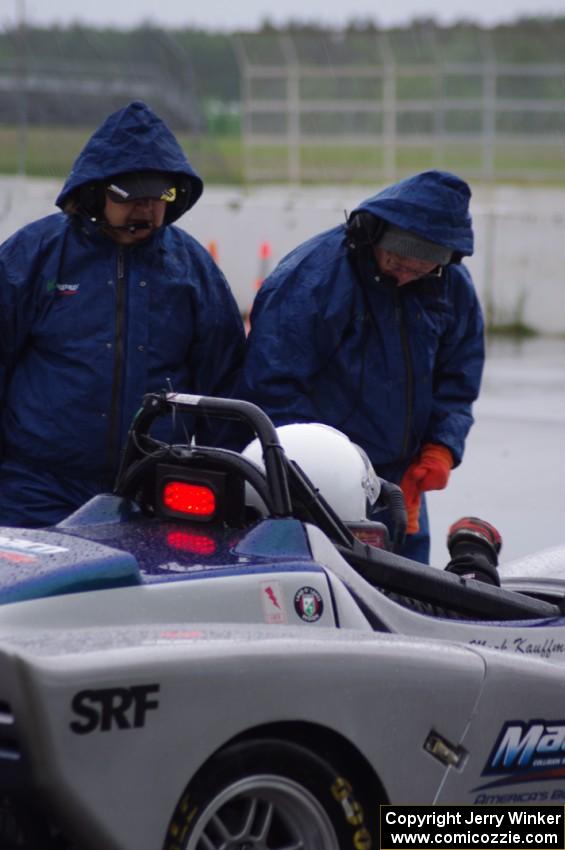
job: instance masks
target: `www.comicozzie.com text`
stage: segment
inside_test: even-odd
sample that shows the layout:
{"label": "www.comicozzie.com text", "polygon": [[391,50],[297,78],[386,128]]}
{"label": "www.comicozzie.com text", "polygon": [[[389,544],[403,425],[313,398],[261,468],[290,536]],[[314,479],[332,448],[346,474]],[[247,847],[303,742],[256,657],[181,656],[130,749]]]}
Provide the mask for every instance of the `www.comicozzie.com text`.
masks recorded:
{"label": "www.comicozzie.com text", "polygon": [[381,848],[410,848],[416,846],[443,848],[447,850],[481,847],[536,847],[542,850],[549,848],[560,850],[565,847],[564,816],[563,806],[555,806],[539,809],[532,807],[499,807],[487,810],[477,806],[460,807],[452,806],[435,807],[430,811],[421,811],[425,807],[399,808],[392,806],[381,806]]}

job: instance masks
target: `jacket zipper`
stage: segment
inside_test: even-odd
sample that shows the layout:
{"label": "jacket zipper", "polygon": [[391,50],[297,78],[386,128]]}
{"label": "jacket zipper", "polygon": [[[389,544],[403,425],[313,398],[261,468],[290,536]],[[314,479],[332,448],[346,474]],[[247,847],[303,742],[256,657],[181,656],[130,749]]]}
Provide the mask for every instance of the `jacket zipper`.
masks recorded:
{"label": "jacket zipper", "polygon": [[[413,385],[414,381],[412,359],[411,361],[408,333],[398,286],[393,284],[392,289],[393,296],[394,314],[399,329],[406,375],[406,416],[400,456],[396,462],[401,463],[407,459],[410,442],[411,426],[413,415]],[[361,288],[367,318],[371,321],[376,332],[378,327],[369,298],[365,283],[366,277],[363,259],[359,251],[354,251],[349,254],[352,264],[357,274],[357,278]],[[372,272],[371,278],[378,282],[382,280],[372,253],[368,256],[365,252],[365,257],[377,273]]]}
{"label": "jacket zipper", "polygon": [[404,359],[406,375],[406,389],[405,393],[406,401],[406,417],[401,452],[400,460],[404,460],[407,458],[410,441],[411,426],[413,414],[413,370],[406,324],[398,287],[394,287],[393,291],[395,315],[398,324],[400,335]]}
{"label": "jacket zipper", "polygon": [[109,474],[113,477],[116,469],[121,419],[121,402],[124,362],[125,314],[125,302],[126,290],[124,249],[119,246],[117,261],[116,306],[116,321],[114,345],[114,363],[112,385],[110,420],[108,443],[107,466]]}

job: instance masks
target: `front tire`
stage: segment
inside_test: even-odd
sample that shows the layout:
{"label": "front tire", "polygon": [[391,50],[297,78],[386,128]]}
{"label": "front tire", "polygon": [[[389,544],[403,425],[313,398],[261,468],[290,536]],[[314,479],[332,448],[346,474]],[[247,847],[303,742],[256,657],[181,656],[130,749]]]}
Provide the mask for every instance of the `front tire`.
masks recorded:
{"label": "front tire", "polygon": [[[203,767],[189,784],[174,813],[163,850],[369,850],[377,847],[376,835],[368,825],[368,811],[360,789],[323,759],[301,745],[276,739],[265,739],[239,742],[219,752]],[[372,805],[376,812],[376,799]]]}

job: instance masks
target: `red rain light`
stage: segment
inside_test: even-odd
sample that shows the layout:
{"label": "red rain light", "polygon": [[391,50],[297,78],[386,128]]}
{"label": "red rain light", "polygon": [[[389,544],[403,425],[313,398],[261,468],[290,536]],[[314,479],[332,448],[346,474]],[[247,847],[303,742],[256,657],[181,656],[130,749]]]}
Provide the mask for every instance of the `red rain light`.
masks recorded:
{"label": "red rain light", "polygon": [[167,542],[170,547],[192,554],[205,555],[213,555],[216,550],[216,544],[214,540],[207,536],[181,531],[170,532],[167,536]]}
{"label": "red rain light", "polygon": [[167,509],[190,516],[201,518],[212,518],[216,511],[216,499],[214,491],[207,486],[172,480],[167,482],[164,487],[162,493],[163,504]]}

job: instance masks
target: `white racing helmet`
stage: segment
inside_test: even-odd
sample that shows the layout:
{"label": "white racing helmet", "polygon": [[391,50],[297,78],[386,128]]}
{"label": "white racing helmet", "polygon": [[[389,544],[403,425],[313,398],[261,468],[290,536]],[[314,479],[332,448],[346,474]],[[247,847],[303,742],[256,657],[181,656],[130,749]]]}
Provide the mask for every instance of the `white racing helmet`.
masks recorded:
{"label": "white racing helmet", "polygon": [[[295,461],[343,522],[361,522],[367,519],[368,508],[376,504],[380,491],[380,482],[365,452],[345,435],[333,427],[318,423],[296,423],[277,427],[278,438],[289,460]],[[261,444],[256,438],[243,451],[242,455],[264,469]],[[246,483],[246,504],[259,510],[263,515],[266,511],[265,505],[253,488]]]}

